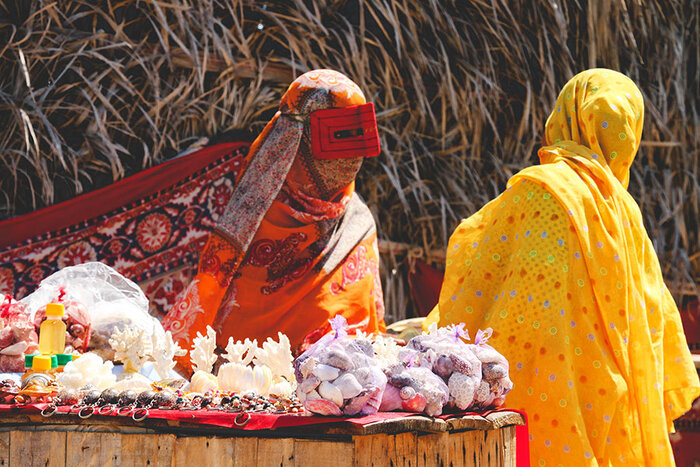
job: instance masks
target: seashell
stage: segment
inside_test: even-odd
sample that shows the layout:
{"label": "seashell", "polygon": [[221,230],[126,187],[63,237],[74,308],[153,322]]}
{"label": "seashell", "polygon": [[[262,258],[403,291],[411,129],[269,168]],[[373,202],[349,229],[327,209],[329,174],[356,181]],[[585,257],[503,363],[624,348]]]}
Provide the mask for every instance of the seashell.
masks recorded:
{"label": "seashell", "polygon": [[484,379],[490,380],[503,378],[508,376],[508,372],[506,368],[502,365],[497,363],[482,363],[482,371]]}
{"label": "seashell", "polygon": [[370,397],[366,399],[365,403],[361,409],[359,413],[366,415],[370,415],[374,414],[378,411],[381,404],[381,389],[374,387],[370,393]]}
{"label": "seashell", "polygon": [[306,398],[307,400],[318,399],[322,399],[322,398],[319,393],[315,390],[312,391],[306,394]]}
{"label": "seashell", "polygon": [[304,405],[306,409],[317,414],[322,415],[340,416],[342,413],[339,407],[334,403],[324,399],[307,399]]}
{"label": "seashell", "polygon": [[169,388],[173,390],[182,390],[187,383],[188,383],[186,379],[180,378],[166,378],[153,383],[153,384],[160,388]]}
{"label": "seashell", "polygon": [[322,382],[319,378],[313,375],[306,379],[301,382],[298,387],[304,393],[308,393],[315,389]]}
{"label": "seashell", "polygon": [[317,363],[316,359],[306,354],[302,354],[294,363],[295,371],[295,376],[298,382],[308,377],[313,371]]}
{"label": "seashell", "polygon": [[308,396],[306,393],[302,392],[298,385],[296,392],[296,395],[298,399],[302,404],[306,401]]}
{"label": "seashell", "polygon": [[467,360],[460,357],[454,354],[450,354],[449,358],[450,358],[453,364],[453,371],[455,371],[467,375],[481,375],[481,362],[475,358]]}
{"label": "seashell", "polygon": [[23,355],[29,344],[25,341],[20,341],[6,347],[0,351],[0,355]]}
{"label": "seashell", "polygon": [[490,386],[487,382],[482,380],[479,385],[476,389],[474,396],[474,401],[480,405],[485,403],[490,398],[491,390]]}
{"label": "seashell", "polygon": [[372,395],[373,389],[364,389],[357,397],[353,398],[348,401],[343,409],[343,413],[346,415],[355,415],[359,413],[362,409],[366,402]]}
{"label": "seashell", "polygon": [[117,391],[133,390],[137,392],[141,392],[147,390],[152,389],[151,384],[152,386],[151,380],[144,376],[138,373],[124,373],[124,377],[109,387]]}
{"label": "seashell", "polygon": [[417,413],[423,412],[426,407],[426,398],[422,394],[418,393],[410,399],[402,401],[402,408],[407,411],[412,412],[419,412]]}
{"label": "seashell", "polygon": [[191,392],[205,393],[211,390],[211,391],[219,389],[219,385],[218,381],[216,377],[210,373],[200,370],[195,372],[191,379],[190,388]]}
{"label": "seashell", "polygon": [[16,382],[10,379],[4,379],[0,384],[0,398],[5,397],[14,396],[18,394],[20,389]]}
{"label": "seashell", "polygon": [[372,373],[368,367],[362,367],[353,371],[352,373],[363,387],[368,385],[371,381],[372,377]]}
{"label": "seashell", "polygon": [[381,389],[376,387],[372,387],[364,390],[356,397],[349,400],[344,409],[343,413],[346,415],[355,415],[359,413],[366,415],[369,415],[377,412],[381,404]]}
{"label": "seashell", "polygon": [[324,353],[321,357],[321,363],[344,370],[350,370],[354,368],[354,364],[351,359],[344,351],[336,349],[332,349]]}
{"label": "seashell", "polygon": [[259,395],[267,396],[269,394],[269,390],[272,383],[272,372],[270,368],[266,366],[263,365],[259,366],[255,366],[253,369],[253,377],[252,386],[246,390],[251,390],[256,392]]}
{"label": "seashell", "polygon": [[340,391],[342,395],[343,399],[349,399],[354,397],[358,395],[362,391],[362,387],[354,376],[350,373],[345,373],[334,381],[333,380],[333,385],[337,387]]}
{"label": "seashell", "polygon": [[415,350],[420,351],[424,351],[426,348],[423,342],[421,342],[425,340],[429,342],[430,338],[428,335],[421,334],[412,338],[407,344],[406,348]]}
{"label": "seashell", "polygon": [[361,353],[370,357],[374,358],[375,355],[373,347],[371,342],[365,339],[354,339],[348,346],[349,349],[354,352]]}
{"label": "seashell", "polygon": [[449,357],[445,355],[441,355],[437,360],[433,366],[433,372],[445,380],[449,378],[453,372],[454,365],[452,361]]}
{"label": "seashell", "polygon": [[334,380],[338,378],[340,374],[340,370],[335,367],[323,364],[319,364],[314,367],[313,374],[317,377],[322,381],[330,381]]}
{"label": "seashell", "polygon": [[269,390],[269,394],[280,397],[290,397],[295,392],[294,385],[287,380],[283,378],[281,380],[271,385]]}
{"label": "seashell", "polygon": [[401,388],[399,393],[402,400],[407,401],[414,398],[416,395],[416,391],[413,387],[409,386],[405,386]]}
{"label": "seashell", "polygon": [[[248,389],[252,384],[252,370],[247,366],[237,363],[227,363],[222,365],[219,369],[217,377],[217,381],[220,389],[225,391],[242,392]],[[202,391],[195,391],[191,386],[190,390],[194,392],[204,392]],[[192,381],[194,382],[194,377]]]}
{"label": "seashell", "polygon": [[[402,408],[402,402],[399,389],[391,385],[387,385],[383,394],[381,403],[379,411],[383,412],[387,412],[400,409]],[[364,405],[364,402],[361,404]]]}
{"label": "seashell", "polygon": [[404,372],[404,373],[397,375],[390,375],[388,378],[388,384],[389,384],[398,388],[402,388],[407,386],[416,389],[419,387],[418,381]]}
{"label": "seashell", "polygon": [[323,381],[318,388],[318,392],[323,398],[328,400],[334,403],[340,408],[343,404],[343,396],[339,388],[327,381]]}

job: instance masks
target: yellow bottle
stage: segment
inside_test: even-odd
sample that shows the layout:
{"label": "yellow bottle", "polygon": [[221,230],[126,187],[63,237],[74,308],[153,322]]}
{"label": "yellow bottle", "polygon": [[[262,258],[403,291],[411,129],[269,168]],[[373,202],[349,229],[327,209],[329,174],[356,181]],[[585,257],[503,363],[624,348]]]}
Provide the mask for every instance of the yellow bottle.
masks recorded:
{"label": "yellow bottle", "polygon": [[21,386],[24,388],[29,380],[36,378],[44,378],[47,382],[54,378],[50,375],[54,361],[51,355],[33,355],[25,357],[25,362],[30,364],[25,373],[21,378]]}
{"label": "yellow bottle", "polygon": [[65,349],[65,343],[66,325],[62,319],[64,312],[64,304],[49,303],[46,307],[46,318],[42,323],[40,327],[39,338],[39,352],[44,355],[49,355],[63,353]]}

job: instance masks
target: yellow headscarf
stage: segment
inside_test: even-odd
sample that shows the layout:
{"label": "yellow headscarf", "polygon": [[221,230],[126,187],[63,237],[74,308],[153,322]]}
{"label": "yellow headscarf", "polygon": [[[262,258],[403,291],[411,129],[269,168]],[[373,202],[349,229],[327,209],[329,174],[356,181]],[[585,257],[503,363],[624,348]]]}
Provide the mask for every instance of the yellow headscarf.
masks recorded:
{"label": "yellow headscarf", "polygon": [[545,146],[539,150],[540,165],[524,169],[509,180],[507,191],[461,223],[449,241],[446,273],[438,305],[426,321],[444,324],[463,322],[471,329],[492,327],[495,331],[490,342],[510,360],[514,387],[505,404],[527,411],[530,415],[532,460],[535,465],[617,465],[621,463],[662,465],[674,462],[668,436],[673,420],[689,409],[700,388],[680,322],[679,312],[663,281],[658,260],[643,225],[640,209],[626,190],[630,167],[640,144],[643,120],[643,98],[634,83],[622,74],[610,70],[596,69],[579,73],[564,87],[546,124]]}

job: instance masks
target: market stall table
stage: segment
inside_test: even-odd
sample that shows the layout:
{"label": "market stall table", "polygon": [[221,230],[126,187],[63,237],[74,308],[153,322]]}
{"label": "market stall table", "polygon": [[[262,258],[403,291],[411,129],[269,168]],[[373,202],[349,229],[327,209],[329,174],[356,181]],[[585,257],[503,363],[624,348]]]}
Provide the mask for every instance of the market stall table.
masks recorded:
{"label": "market stall table", "polygon": [[205,465],[267,466],[364,465],[382,466],[477,465],[516,466],[516,430],[525,424],[524,416],[517,412],[502,410],[479,415],[473,414],[436,418],[411,414],[381,413],[371,416],[352,419],[256,414],[241,428],[234,427],[235,414],[211,414],[206,424],[186,421],[186,416],[199,421],[197,414],[180,416],[173,411],[155,410],[144,421],[136,422],[129,417],[95,415],[84,420],[75,415],[57,414],[47,419],[39,413],[41,407],[10,408],[6,406],[0,409],[0,466],[129,465],[188,465],[194,462]]}

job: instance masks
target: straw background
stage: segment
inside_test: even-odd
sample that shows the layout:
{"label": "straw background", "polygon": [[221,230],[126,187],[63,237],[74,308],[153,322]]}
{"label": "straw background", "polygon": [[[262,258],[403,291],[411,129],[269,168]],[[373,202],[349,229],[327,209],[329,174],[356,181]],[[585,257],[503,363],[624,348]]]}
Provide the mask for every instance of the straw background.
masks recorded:
{"label": "straw background", "polygon": [[674,297],[696,296],[700,279],[700,122],[700,2],[693,0],[546,1],[326,0],[264,2],[245,0],[58,0],[0,0],[0,218],[21,214],[100,187],[170,158],[198,139],[236,128],[258,132],[273,113],[288,83],[300,73],[315,68],[335,68],[353,78],[376,105],[383,148],[381,157],[366,162],[357,186],[377,217],[382,240],[385,294],[391,320],[413,314],[405,277],[411,258],[423,256],[439,265],[448,237],[458,222],[500,192],[511,175],[534,161],[545,121],[559,89],[574,73],[597,65],[619,70],[636,80],[645,97],[646,113],[643,144],[633,168],[630,190],[639,203]]}

